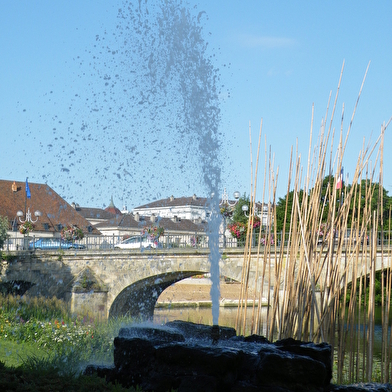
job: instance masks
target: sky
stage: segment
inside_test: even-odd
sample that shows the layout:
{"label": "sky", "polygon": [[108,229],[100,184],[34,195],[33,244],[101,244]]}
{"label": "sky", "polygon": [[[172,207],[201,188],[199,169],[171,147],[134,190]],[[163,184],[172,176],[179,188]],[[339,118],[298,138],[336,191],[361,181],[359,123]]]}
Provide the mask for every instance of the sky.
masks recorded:
{"label": "sky", "polygon": [[[344,67],[333,124],[335,131],[334,156],[341,128],[345,138],[369,62],[369,67],[352,124],[343,161],[345,179],[351,181],[361,148],[376,142],[382,127],[392,117],[392,43],[392,2],[342,1],[206,1],[168,1],[177,10],[185,10],[178,20],[174,18],[169,7],[161,15],[158,1],[129,2],[121,0],[14,1],[0,0],[0,135],[0,179],[46,183],[70,203],[75,202],[84,207],[107,207],[112,196],[116,207],[127,205],[128,209],[170,196],[207,196],[211,189],[206,183],[209,171],[218,173],[218,192],[249,194],[258,168],[256,200],[262,200],[269,185],[264,186],[265,161],[271,157],[272,172],[277,175],[276,199],[287,193],[291,148],[299,152],[306,173],[313,105],[313,149],[331,97],[327,118],[329,124],[343,63]],[[385,189],[392,195],[392,155],[388,152],[392,144],[392,125],[385,131],[383,176]],[[260,124],[262,120],[262,131],[259,163],[256,167]],[[377,162],[377,150],[369,162],[372,166]]]}

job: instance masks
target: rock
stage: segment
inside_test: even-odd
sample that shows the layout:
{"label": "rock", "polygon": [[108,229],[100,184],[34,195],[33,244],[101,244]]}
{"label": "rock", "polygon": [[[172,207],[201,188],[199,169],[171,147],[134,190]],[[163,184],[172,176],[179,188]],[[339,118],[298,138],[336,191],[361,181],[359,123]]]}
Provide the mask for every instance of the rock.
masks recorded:
{"label": "rock", "polygon": [[218,326],[211,326],[200,324],[196,324],[194,323],[177,320],[170,322],[166,323],[166,326],[172,328],[181,332],[186,339],[205,339],[209,340],[212,339],[212,330],[217,327],[219,328],[219,340],[226,340],[232,338],[236,336],[236,332],[234,328]]}
{"label": "rock", "polygon": [[316,344],[309,342],[305,343],[300,341],[297,341],[291,338],[277,341],[273,344],[280,350],[303,356],[307,356],[316,361],[320,362],[324,364],[326,368],[325,381],[324,379],[325,384],[328,384],[332,378],[331,346],[326,343]]}

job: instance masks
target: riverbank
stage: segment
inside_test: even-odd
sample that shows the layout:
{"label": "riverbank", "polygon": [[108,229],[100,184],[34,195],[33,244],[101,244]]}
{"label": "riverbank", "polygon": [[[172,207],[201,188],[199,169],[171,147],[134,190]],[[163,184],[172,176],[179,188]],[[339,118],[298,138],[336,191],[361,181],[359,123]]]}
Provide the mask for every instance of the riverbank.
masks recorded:
{"label": "riverbank", "polygon": [[[202,277],[203,278],[188,278],[174,284],[165,290],[158,299],[156,306],[157,308],[176,307],[211,307],[212,303],[210,293],[212,283],[210,279]],[[234,307],[238,306],[241,292],[241,285],[239,282],[225,281],[223,278],[220,282],[220,307]],[[254,292],[248,289],[248,304],[253,303]],[[256,303],[258,303],[257,299],[256,297]]]}

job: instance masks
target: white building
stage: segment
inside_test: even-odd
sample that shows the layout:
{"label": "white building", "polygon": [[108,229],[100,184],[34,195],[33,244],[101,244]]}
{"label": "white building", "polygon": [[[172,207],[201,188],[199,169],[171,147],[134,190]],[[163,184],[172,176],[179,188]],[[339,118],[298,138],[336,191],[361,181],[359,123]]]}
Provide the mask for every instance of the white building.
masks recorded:
{"label": "white building", "polygon": [[208,217],[207,206],[208,199],[199,197],[195,195],[191,197],[182,197],[176,198],[173,196],[168,197],[170,198],[163,199],[134,208],[132,212],[134,215],[145,216],[149,217],[153,215],[157,217],[166,218],[171,218],[186,219],[191,221],[200,223],[206,221]]}

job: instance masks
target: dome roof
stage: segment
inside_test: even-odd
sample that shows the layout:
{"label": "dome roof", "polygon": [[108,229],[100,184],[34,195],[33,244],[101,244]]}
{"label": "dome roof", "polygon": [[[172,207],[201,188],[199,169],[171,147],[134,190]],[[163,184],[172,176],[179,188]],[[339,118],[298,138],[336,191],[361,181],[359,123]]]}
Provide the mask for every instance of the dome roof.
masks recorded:
{"label": "dome roof", "polygon": [[115,215],[121,215],[121,211],[116,207],[115,206],[113,202],[113,197],[112,195],[110,204],[109,206],[105,208],[105,211],[109,212]]}

